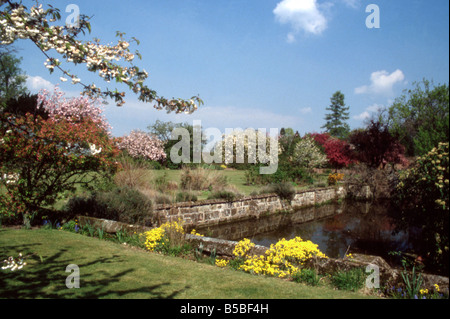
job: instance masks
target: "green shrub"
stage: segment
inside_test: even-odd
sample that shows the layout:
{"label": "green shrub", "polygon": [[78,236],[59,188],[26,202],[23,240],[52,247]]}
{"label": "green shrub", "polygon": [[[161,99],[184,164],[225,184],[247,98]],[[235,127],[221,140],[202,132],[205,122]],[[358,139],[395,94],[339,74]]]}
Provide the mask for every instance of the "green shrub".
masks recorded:
{"label": "green shrub", "polygon": [[255,165],[251,166],[246,170],[245,175],[247,185],[263,185],[275,183],[290,182],[300,182],[308,179],[308,172],[303,168],[287,163],[279,163],[277,171],[273,174],[260,174],[260,167]]}
{"label": "green shrub", "polygon": [[160,192],[165,192],[168,188],[169,184],[168,177],[166,172],[164,172],[164,174],[155,178],[153,182],[154,182],[154,189],[155,189]]}
{"label": "green shrub", "polygon": [[208,199],[223,199],[231,202],[241,197],[241,195],[232,191],[226,190],[221,190],[223,191],[218,191],[211,193],[208,197]]}
{"label": "green shrub", "polygon": [[154,194],[153,200],[155,204],[172,204],[172,200],[169,195],[165,194],[156,194],[155,196]]}
{"label": "green shrub", "polygon": [[276,184],[271,184],[264,187],[260,192],[262,194],[274,193],[278,195],[281,199],[289,200],[293,200],[294,197],[296,193],[295,189],[291,183],[280,183]]}
{"label": "green shrub", "polygon": [[339,271],[332,276],[331,281],[334,286],[340,290],[357,291],[364,287],[366,276],[364,270],[360,268],[354,268],[347,271]]}
{"label": "green shrub", "polygon": [[197,196],[196,195],[189,192],[181,192],[176,195],[176,202],[194,202],[198,200]]}
{"label": "green shrub", "polygon": [[416,163],[407,170],[402,172],[392,197],[397,209],[395,211],[395,220],[398,230],[407,230],[413,228],[421,228],[420,234],[421,242],[415,249],[417,253],[423,256],[427,256],[427,266],[440,274],[448,275],[449,267],[449,192],[449,142],[440,143],[427,154],[417,158]]}
{"label": "green shrub", "polygon": [[153,213],[151,200],[138,191],[127,187],[122,187],[106,192],[94,192],[86,196],[78,196],[70,199],[65,209],[68,216],[84,215],[93,217],[113,220],[129,224],[135,224],[149,226],[153,225]]}
{"label": "green shrub", "polygon": [[300,283],[304,283],[311,286],[318,286],[321,278],[318,273],[315,269],[304,268],[297,272],[292,275],[294,281]]}

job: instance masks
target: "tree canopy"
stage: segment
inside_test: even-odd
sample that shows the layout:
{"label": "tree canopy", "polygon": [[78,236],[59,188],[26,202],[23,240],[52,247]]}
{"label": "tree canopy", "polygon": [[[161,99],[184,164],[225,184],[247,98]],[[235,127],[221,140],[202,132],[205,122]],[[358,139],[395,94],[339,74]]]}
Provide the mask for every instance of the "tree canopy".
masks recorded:
{"label": "tree canopy", "polygon": [[423,155],[427,153],[441,142],[449,141],[449,87],[447,84],[439,85],[433,87],[433,83],[425,79],[420,83],[415,82],[415,88],[405,91],[403,95],[396,99],[388,111],[383,120],[388,126],[391,132],[397,135],[400,141],[406,148],[408,156]]}
{"label": "tree canopy", "polygon": [[24,94],[28,91],[25,86],[26,78],[26,74],[21,70],[20,65],[21,59],[16,57],[11,51],[6,49],[0,48],[0,102],[4,103],[10,99],[20,95]]}

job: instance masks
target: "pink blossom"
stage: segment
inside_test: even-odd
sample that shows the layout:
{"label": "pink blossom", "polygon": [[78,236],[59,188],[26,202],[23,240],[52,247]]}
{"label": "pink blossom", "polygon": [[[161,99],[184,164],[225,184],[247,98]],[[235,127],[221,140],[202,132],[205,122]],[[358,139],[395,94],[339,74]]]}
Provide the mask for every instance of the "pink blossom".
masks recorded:
{"label": "pink blossom", "polygon": [[38,108],[42,102],[42,106],[48,113],[51,119],[63,118],[71,122],[78,123],[88,119],[96,123],[99,127],[107,132],[110,132],[111,127],[103,115],[103,111],[102,104],[100,100],[84,96],[73,98],[66,98],[64,92],[60,91],[59,87],[56,86],[52,95],[51,96],[49,90],[41,90],[38,96]]}
{"label": "pink blossom", "polygon": [[126,150],[130,156],[135,157],[143,157],[150,160],[157,161],[166,159],[166,154],[164,151],[164,143],[160,140],[154,135],[138,130],[134,130],[127,136],[120,138],[120,142],[118,144],[119,149]]}

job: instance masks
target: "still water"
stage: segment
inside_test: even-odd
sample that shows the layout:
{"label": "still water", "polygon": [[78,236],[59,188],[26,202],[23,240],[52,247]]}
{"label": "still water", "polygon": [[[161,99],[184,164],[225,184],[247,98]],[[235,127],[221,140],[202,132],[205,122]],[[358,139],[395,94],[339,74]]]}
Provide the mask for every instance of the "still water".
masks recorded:
{"label": "still water", "polygon": [[389,217],[389,202],[365,203],[346,202],[337,209],[338,214],[317,220],[300,224],[292,224],[281,226],[277,229],[273,231],[257,234],[251,237],[252,241],[257,244],[265,246],[269,246],[283,238],[287,239],[291,239],[298,236],[305,240],[309,240],[318,245],[319,249],[328,256],[332,258],[341,258],[345,256],[346,252],[353,253],[360,253],[376,255],[389,259],[388,251],[406,251],[412,249],[413,237],[409,234],[405,232],[394,232],[395,228],[394,220]]}
{"label": "still water", "polygon": [[282,239],[291,239],[298,236],[305,240],[309,240],[316,244],[321,251],[331,258],[342,258],[347,253],[360,253],[380,256],[390,263],[393,259],[388,253],[392,251],[407,251],[412,249],[417,235],[412,232],[394,232],[395,224],[389,213],[390,206],[388,201],[366,202],[345,201],[342,203],[338,203],[316,207],[305,208],[294,212],[277,214],[247,221],[242,221],[208,228],[205,233],[212,237],[238,241],[244,238],[249,238],[256,244],[268,247]]}

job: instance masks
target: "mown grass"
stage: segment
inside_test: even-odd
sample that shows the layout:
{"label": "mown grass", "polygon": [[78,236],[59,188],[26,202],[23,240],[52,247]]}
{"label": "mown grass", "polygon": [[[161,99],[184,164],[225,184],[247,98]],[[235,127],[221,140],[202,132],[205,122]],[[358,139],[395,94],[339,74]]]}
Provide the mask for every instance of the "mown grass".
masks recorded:
{"label": "mown grass", "polygon": [[[334,290],[329,287],[312,287],[281,279],[256,276],[229,268],[223,269],[210,265],[180,258],[161,255],[103,240],[63,231],[42,229],[34,230],[0,229],[0,256],[2,260],[11,255],[16,256],[21,252],[26,257],[27,265],[21,270],[14,272],[7,270],[0,270],[0,298],[56,298],[147,299],[151,298],[176,299],[348,299],[371,298],[361,294]],[[70,273],[64,271],[69,264],[77,264],[80,269],[80,289],[67,289],[65,282]]]}

